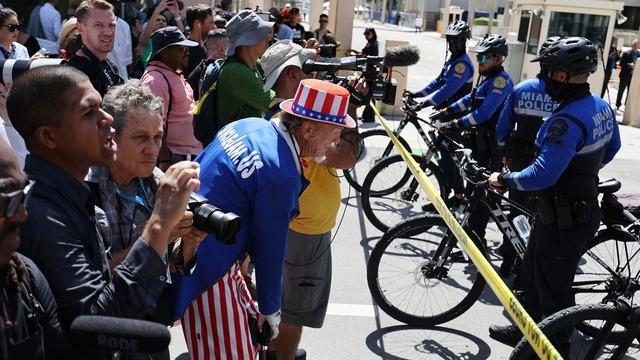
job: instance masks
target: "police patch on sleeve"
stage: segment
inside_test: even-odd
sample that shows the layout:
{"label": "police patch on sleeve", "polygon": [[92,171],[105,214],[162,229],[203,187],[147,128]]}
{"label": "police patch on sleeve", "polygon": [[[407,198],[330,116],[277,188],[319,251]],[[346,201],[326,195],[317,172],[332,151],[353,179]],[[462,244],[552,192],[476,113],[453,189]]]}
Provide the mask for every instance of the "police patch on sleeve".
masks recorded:
{"label": "police patch on sleeve", "polygon": [[548,129],[548,134],[551,136],[555,136],[557,137],[562,136],[566,134],[568,130],[568,125],[565,119],[559,118],[554,120],[553,120]]}
{"label": "police patch on sleeve", "polygon": [[503,76],[499,76],[494,79],[493,84],[494,88],[501,89],[503,89],[506,85],[507,84],[506,80]]}
{"label": "police patch on sleeve", "polygon": [[457,74],[463,74],[465,72],[466,68],[465,64],[461,62],[455,65],[454,69]]}

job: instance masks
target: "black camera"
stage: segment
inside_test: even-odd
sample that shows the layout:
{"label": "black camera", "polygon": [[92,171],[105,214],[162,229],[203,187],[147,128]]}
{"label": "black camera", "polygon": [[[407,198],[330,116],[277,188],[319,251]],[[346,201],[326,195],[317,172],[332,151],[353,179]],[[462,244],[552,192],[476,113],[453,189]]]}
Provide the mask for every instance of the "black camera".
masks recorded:
{"label": "black camera", "polygon": [[[302,69],[305,73],[310,74],[314,72],[324,72],[324,80],[331,81],[338,84],[341,84],[350,91],[350,102],[358,106],[367,105],[370,99],[379,100],[386,104],[394,105],[397,86],[395,79],[391,78],[388,68],[382,65],[384,58],[379,56],[369,56],[365,58],[358,58],[354,56],[348,57],[334,58],[325,58],[318,62],[312,60],[308,60],[303,64]],[[335,75],[338,70],[347,70],[360,72],[359,80],[363,78],[370,90],[368,94],[364,95],[349,85],[347,78]]]}
{"label": "black camera", "polygon": [[193,226],[199,230],[215,235],[218,240],[229,245],[234,244],[236,240],[235,236],[240,227],[240,217],[232,212],[225,213],[220,209],[208,203],[206,198],[196,193],[192,193],[188,203],[188,210],[193,213]]}
{"label": "black camera", "polygon": [[334,44],[320,44],[319,47],[319,55],[320,57],[331,58],[335,58],[336,56],[336,52],[337,46]]}

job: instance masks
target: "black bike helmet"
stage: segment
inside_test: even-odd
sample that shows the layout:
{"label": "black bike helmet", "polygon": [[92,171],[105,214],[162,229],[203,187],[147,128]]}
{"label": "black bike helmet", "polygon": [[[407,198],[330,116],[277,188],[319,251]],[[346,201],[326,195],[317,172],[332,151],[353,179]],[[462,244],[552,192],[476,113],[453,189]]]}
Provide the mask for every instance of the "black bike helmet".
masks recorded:
{"label": "black bike helmet", "polygon": [[564,36],[552,36],[548,38],[547,38],[540,47],[538,54],[539,56],[546,50],[551,46],[563,39],[567,37]]}
{"label": "black bike helmet", "polygon": [[506,40],[503,36],[496,34],[486,34],[485,37],[472,48],[471,51],[481,54],[490,53],[490,54],[508,56],[508,48]]}
{"label": "black bike helmet", "polygon": [[550,46],[542,53],[531,62],[538,62],[549,71],[556,71],[561,70],[566,72],[571,75],[580,75],[592,73],[596,71],[598,64],[597,52],[596,48],[590,40],[582,37],[570,37],[561,40]]}
{"label": "black bike helmet", "polygon": [[447,37],[458,37],[466,39],[470,39],[471,35],[471,31],[468,25],[465,21],[458,20],[449,24],[444,34]]}

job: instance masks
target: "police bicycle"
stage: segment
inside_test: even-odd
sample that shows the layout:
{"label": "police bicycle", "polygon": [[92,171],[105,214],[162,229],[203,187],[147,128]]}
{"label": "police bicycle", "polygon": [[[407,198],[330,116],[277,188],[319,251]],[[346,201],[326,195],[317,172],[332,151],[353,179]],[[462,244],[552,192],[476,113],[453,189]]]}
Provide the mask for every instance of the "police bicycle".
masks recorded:
{"label": "police bicycle", "polygon": [[[367,268],[367,279],[369,288],[374,300],[383,311],[395,319],[412,326],[428,327],[449,321],[459,316],[469,309],[479,297],[485,285],[485,281],[473,263],[469,262],[466,254],[457,248],[457,240],[442,218],[434,213],[408,219],[393,227],[378,241],[371,253]],[[461,167],[470,190],[468,199],[455,212],[456,217],[482,254],[486,254],[485,244],[468,226],[468,221],[475,206],[484,206],[488,208],[500,231],[507,237],[521,259],[523,258],[530,224],[533,216],[529,211],[488,186],[488,174],[470,159],[470,150],[465,149],[461,161]],[[516,208],[520,213],[516,220],[517,226],[513,226],[507,217],[503,203],[508,203],[512,211]]]}
{"label": "police bicycle", "polygon": [[[360,192],[362,188],[362,182],[372,167],[388,156],[400,154],[395,148],[388,135],[384,129],[371,129],[360,133],[362,144],[362,151],[357,162],[353,168],[343,170],[344,177],[347,181],[356,191]],[[422,127],[421,123],[429,124],[426,120],[420,118],[413,109],[418,103],[410,98],[406,97],[401,100],[401,108],[404,114],[404,117],[393,132],[403,146],[411,153],[411,148],[406,140],[401,137],[401,132],[405,129],[408,124],[412,124],[417,130],[420,136],[425,143],[429,143],[431,139]]]}
{"label": "police bicycle", "polygon": [[[436,325],[456,318],[469,309],[479,297],[486,282],[463,252],[457,250],[455,237],[439,215],[429,214],[407,220],[390,229],[373,248],[367,267],[367,281],[372,296],[381,309],[395,319],[410,325],[426,327]],[[631,274],[637,273],[640,250],[636,236],[629,234],[625,236],[622,230],[612,225],[602,230],[587,246],[575,276],[573,288],[578,302],[595,301],[610,301],[620,295],[628,284]],[[486,245],[467,225],[474,206],[487,206],[499,230],[509,242],[516,252],[518,261],[523,259],[533,214],[488,185],[487,181],[489,174],[473,162],[467,149],[462,159],[461,166],[471,192],[468,198],[454,214],[482,253],[486,255]],[[614,180],[600,185],[599,189],[605,199],[619,188]],[[505,212],[515,210],[519,213],[511,223]],[[587,264],[591,264],[590,270],[585,271]],[[611,247],[619,251],[611,251]]]}
{"label": "police bicycle", "polygon": [[[368,220],[378,229],[384,232],[404,219],[424,213],[425,209],[430,208],[430,201],[400,155],[392,155],[381,160],[369,171],[362,185],[360,196],[363,211]],[[413,158],[431,181],[435,180],[436,188],[441,196],[445,196],[449,194],[454,183],[458,181],[463,188],[463,180],[459,170],[460,152],[455,152],[463,146],[450,137],[436,130],[437,125],[424,121],[424,123],[435,128],[428,131],[426,136],[427,150],[422,154],[412,154]]]}
{"label": "police bicycle", "polygon": [[[563,354],[564,359],[594,359],[598,358],[619,359],[638,359],[640,355],[640,307],[633,301],[634,295],[640,288],[637,274],[629,283],[621,297],[617,298],[613,303],[585,304],[577,305],[560,311],[544,319],[538,326],[541,330]],[[515,347],[510,357],[513,360],[525,360],[537,358],[528,342],[524,338]]]}

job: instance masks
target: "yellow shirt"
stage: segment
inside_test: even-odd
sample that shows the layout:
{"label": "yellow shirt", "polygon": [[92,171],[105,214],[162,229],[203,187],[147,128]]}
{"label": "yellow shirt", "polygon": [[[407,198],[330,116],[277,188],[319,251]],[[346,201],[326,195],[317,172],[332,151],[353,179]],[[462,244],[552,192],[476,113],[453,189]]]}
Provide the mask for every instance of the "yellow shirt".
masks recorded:
{"label": "yellow shirt", "polygon": [[341,197],[339,180],[337,176],[335,168],[328,167],[317,163],[310,159],[306,159],[308,167],[303,168],[304,176],[311,183],[302,194],[299,200],[299,204],[300,214],[290,222],[290,229],[303,234],[312,235],[316,235],[323,234],[330,231],[335,225],[337,213],[339,209]]}

